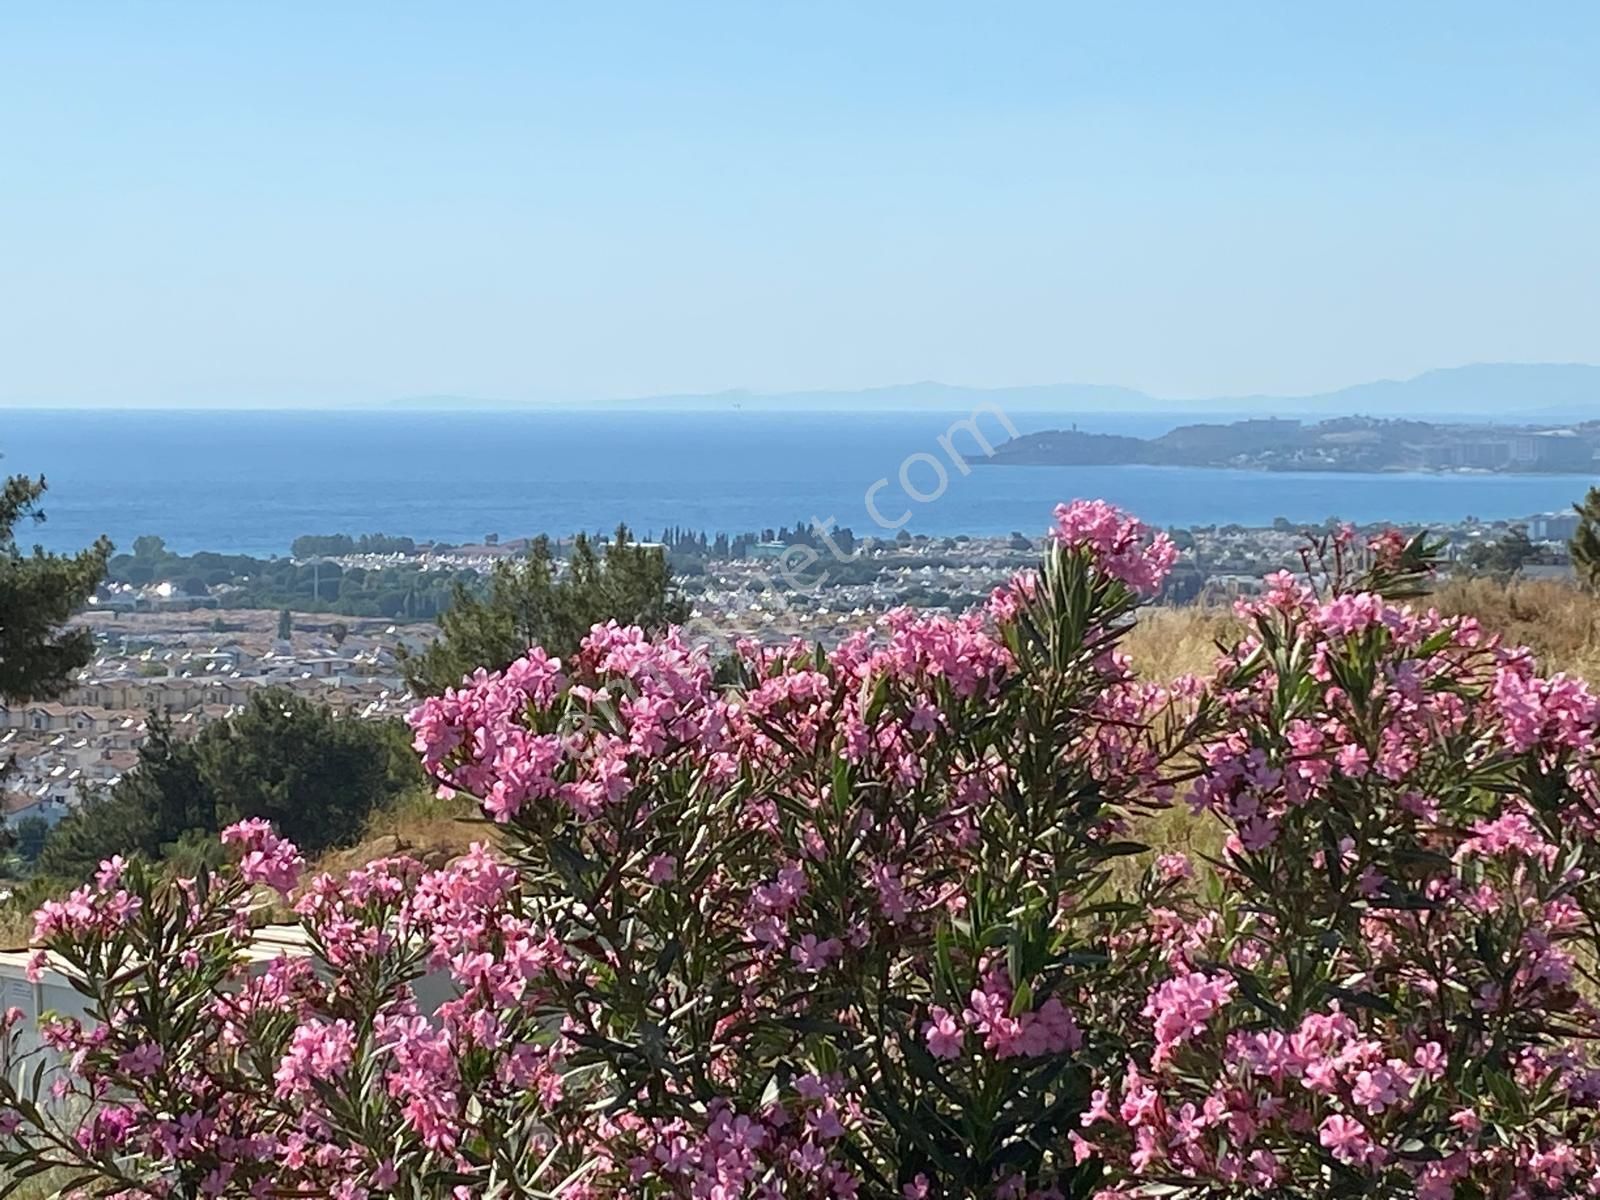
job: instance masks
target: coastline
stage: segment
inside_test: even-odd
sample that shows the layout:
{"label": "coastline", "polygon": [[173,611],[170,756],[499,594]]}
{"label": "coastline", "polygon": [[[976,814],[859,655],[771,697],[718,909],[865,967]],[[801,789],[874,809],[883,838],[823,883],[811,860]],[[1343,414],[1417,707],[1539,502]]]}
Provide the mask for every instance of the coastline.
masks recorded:
{"label": "coastline", "polygon": [[1083,469],[1130,469],[1164,471],[1205,471],[1314,476],[1343,475],[1351,476],[1480,478],[1528,477],[1539,478],[1600,479],[1600,462],[1593,474],[1565,469],[1527,470],[1462,467],[1433,467],[1409,465],[1355,468],[1332,465],[1297,464],[1289,465],[1270,464],[1162,463],[1135,462],[1083,464],[989,458],[971,459],[973,465],[1004,468]]}

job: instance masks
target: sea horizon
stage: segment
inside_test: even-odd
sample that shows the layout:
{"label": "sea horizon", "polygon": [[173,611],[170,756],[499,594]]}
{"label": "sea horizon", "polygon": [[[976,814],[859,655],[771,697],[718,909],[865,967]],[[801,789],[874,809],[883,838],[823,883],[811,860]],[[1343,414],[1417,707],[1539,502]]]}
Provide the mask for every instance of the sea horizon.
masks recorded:
{"label": "sea horizon", "polygon": [[[1269,524],[1278,516],[1300,524],[1336,517],[1360,523],[1434,524],[1515,518],[1566,508],[1594,481],[1591,475],[1280,472],[1149,466],[982,466],[982,448],[964,432],[950,438],[951,412],[592,411],[588,410],[77,410],[15,409],[0,412],[0,446],[5,472],[47,476],[46,523],[19,531],[21,542],[70,551],[104,533],[125,550],[138,535],[156,534],[181,553],[286,554],[298,535],[377,532],[458,543],[500,537],[608,531],[622,521],[644,537],[671,525],[730,534],[829,519],[862,535],[1039,533],[1056,501],[1105,497],[1156,525]],[[1020,433],[1074,424],[1087,431],[1153,437],[1183,422],[1230,420],[1247,413],[1010,413]],[[978,422],[992,444],[1007,434],[991,413]]]}

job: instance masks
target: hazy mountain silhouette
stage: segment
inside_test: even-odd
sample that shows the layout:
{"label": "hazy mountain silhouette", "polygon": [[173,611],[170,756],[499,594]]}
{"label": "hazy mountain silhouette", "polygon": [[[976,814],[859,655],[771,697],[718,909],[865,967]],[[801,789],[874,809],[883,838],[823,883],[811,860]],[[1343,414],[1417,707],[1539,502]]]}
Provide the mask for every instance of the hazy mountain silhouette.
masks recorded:
{"label": "hazy mountain silhouette", "polygon": [[1204,402],[1219,408],[1304,404],[1304,411],[1335,413],[1495,416],[1506,420],[1555,415],[1600,417],[1600,366],[1577,364],[1488,363],[1431,370],[1406,380],[1380,380],[1299,398],[1257,396]]}
{"label": "hazy mountain silhouette", "polygon": [[[713,393],[658,395],[608,401],[583,407],[604,410],[699,411],[968,411],[985,402],[1018,413],[1061,413],[1154,412],[1202,416],[1221,413],[1284,417],[1346,415],[1491,418],[1506,420],[1600,418],[1600,366],[1584,364],[1487,363],[1431,370],[1409,379],[1372,381],[1322,393],[1294,396],[1260,395],[1178,399],[1113,385],[1071,383],[992,388],[970,387],[927,381],[875,388],[766,393],[738,390]],[[537,405],[449,396],[396,400],[395,405],[410,408],[485,409],[572,407],[565,405]]]}

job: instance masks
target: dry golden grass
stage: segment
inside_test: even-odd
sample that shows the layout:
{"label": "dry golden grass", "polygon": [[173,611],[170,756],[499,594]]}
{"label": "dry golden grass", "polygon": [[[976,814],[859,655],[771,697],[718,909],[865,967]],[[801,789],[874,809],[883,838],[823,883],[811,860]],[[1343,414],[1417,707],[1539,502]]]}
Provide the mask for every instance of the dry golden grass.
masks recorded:
{"label": "dry golden grass", "polygon": [[1139,675],[1146,679],[1168,681],[1190,674],[1205,674],[1214,667],[1219,654],[1218,643],[1228,644],[1238,637],[1243,626],[1228,608],[1208,606],[1181,607],[1155,607],[1145,610],[1122,644]]}
{"label": "dry golden grass", "polygon": [[[1242,632],[1242,624],[1229,608],[1217,606],[1154,607],[1144,611],[1122,645],[1138,674],[1145,679],[1168,681],[1187,675],[1204,675],[1213,669],[1220,654],[1219,645],[1229,645]],[[1152,847],[1154,852],[1183,852],[1199,863],[1220,853],[1224,834],[1220,823],[1209,813],[1194,814],[1181,800],[1168,809],[1135,817],[1130,823],[1129,836]],[[1146,860],[1146,855],[1120,863],[1113,877],[1113,887],[1131,886]]]}
{"label": "dry golden grass", "polygon": [[[1576,587],[1553,581],[1504,581],[1484,577],[1447,580],[1429,597],[1414,603],[1419,607],[1434,607],[1446,615],[1471,615],[1510,644],[1530,646],[1547,672],[1565,671],[1600,685],[1600,601]],[[1187,673],[1204,673],[1214,664],[1219,640],[1226,644],[1239,635],[1242,626],[1227,608],[1199,606],[1147,609],[1123,644],[1142,677],[1166,681]]]}
{"label": "dry golden grass", "polygon": [[31,943],[34,927],[32,913],[35,907],[28,901],[12,898],[0,905],[0,948],[11,950],[25,948]]}
{"label": "dry golden grass", "polygon": [[66,1170],[51,1170],[42,1175],[24,1181],[12,1186],[10,1177],[0,1170],[0,1188],[13,1187],[7,1194],[7,1200],[52,1200],[68,1193],[63,1190],[65,1186],[73,1177],[73,1172]]}
{"label": "dry golden grass", "polygon": [[1573,586],[1551,581],[1513,581],[1508,583],[1486,578],[1452,580],[1439,588],[1429,602],[1447,615],[1471,614],[1487,629],[1502,635],[1508,644],[1530,646],[1547,672],[1563,671],[1600,684],[1600,600]]}
{"label": "dry golden grass", "polygon": [[423,788],[372,814],[357,845],[327,852],[311,865],[313,871],[341,875],[374,860],[404,853],[432,867],[442,866],[468,849],[473,842],[497,842],[497,828],[482,817],[475,803],[464,798],[442,799],[429,790]]}

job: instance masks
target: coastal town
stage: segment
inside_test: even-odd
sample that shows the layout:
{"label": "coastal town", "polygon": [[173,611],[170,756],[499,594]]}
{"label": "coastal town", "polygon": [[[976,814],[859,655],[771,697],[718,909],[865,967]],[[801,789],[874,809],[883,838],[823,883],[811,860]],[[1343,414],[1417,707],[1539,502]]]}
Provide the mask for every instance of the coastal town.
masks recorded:
{"label": "coastal town", "polygon": [[[276,687],[362,718],[397,718],[412,706],[399,658],[428,644],[437,630],[431,622],[315,611],[236,607],[227,582],[202,590],[167,578],[139,584],[108,583],[78,620],[94,631],[98,655],[59,699],[0,707],[0,789],[9,828],[35,818],[48,826],[134,768],[153,713],[164,717],[180,738],[237,713],[255,692]],[[743,637],[770,642],[796,638],[831,644],[900,605],[957,612],[977,604],[1036,556],[1035,540],[1022,536],[861,538],[844,554],[840,542],[814,538],[803,541],[743,537],[695,554],[696,538],[656,544],[669,555],[697,632],[730,645]],[[1266,527],[1218,526],[1170,530],[1182,553],[1161,601],[1220,605],[1260,590],[1262,578],[1279,569],[1300,570],[1308,529],[1281,519]],[[312,578],[303,609],[330,608],[331,581],[361,569],[408,570],[455,580],[480,577],[528,552],[527,538],[488,538],[478,545],[310,556],[297,562]],[[1498,542],[1525,534],[1530,547],[1514,570],[1523,578],[1574,579],[1565,553],[1578,518],[1570,510],[1511,520],[1467,520],[1428,531],[1443,540],[1447,569],[1464,571]]]}

